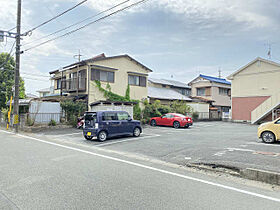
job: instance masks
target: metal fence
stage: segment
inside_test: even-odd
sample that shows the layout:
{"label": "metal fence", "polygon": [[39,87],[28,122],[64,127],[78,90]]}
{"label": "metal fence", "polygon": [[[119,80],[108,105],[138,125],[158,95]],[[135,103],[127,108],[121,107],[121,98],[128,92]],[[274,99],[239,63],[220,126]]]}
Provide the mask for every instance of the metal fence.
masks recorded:
{"label": "metal fence", "polygon": [[35,123],[43,124],[48,123],[52,120],[53,120],[57,123],[59,123],[62,116],[62,113],[28,113],[27,116],[27,118],[31,120]]}

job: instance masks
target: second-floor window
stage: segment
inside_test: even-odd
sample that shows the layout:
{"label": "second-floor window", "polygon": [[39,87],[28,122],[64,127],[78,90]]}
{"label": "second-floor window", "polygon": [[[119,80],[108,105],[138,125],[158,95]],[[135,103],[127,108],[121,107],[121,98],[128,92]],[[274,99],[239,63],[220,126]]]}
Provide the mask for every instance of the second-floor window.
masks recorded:
{"label": "second-floor window", "polygon": [[229,94],[229,89],[225,88],[219,88],[219,94],[222,95],[228,96]]}
{"label": "second-floor window", "polygon": [[91,72],[91,80],[96,80],[100,81],[109,82],[113,83],[114,81],[115,72],[107,71],[105,71],[97,69],[92,69]]}
{"label": "second-floor window", "polygon": [[56,81],[57,85],[57,88],[55,89],[60,89],[61,87],[61,79],[57,79]]}
{"label": "second-floor window", "polygon": [[128,75],[128,83],[129,85],[133,85],[137,86],[146,87],[146,77],[133,75]]}
{"label": "second-floor window", "polygon": [[197,88],[197,96],[205,96],[206,94],[205,88]]}

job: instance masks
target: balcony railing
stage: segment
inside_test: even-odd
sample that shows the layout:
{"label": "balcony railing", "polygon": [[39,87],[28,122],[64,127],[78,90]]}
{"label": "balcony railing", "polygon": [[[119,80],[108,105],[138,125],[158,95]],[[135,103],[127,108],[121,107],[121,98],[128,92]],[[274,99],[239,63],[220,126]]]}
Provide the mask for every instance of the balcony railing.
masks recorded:
{"label": "balcony railing", "polygon": [[62,88],[63,90],[68,92],[77,91],[86,91],[86,78],[72,78],[70,79],[62,80]]}

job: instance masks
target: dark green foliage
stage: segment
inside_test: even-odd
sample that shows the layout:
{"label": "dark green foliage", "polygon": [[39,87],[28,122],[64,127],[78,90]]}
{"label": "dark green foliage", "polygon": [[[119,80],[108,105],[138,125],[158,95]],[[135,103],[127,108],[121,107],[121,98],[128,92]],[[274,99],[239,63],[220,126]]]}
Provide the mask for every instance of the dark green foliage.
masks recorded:
{"label": "dark green foliage", "polygon": [[112,92],[109,84],[108,82],[107,86],[105,90],[101,85],[101,82],[96,80],[95,81],[96,85],[101,92],[103,92],[105,98],[106,98],[110,101],[130,101],[130,100],[123,96],[121,96]]}
{"label": "dark green foliage", "polygon": [[139,105],[139,103],[138,103],[134,105],[133,110],[133,114],[134,114],[133,118],[137,120],[140,120],[141,118],[141,109]]}
{"label": "dark green foliage", "polygon": [[48,125],[51,126],[56,126],[56,121],[52,119],[51,120]]}
{"label": "dark green foliage", "polygon": [[[7,103],[13,93],[12,92],[12,88],[14,84],[14,72],[15,62],[13,57],[12,57],[7,53],[1,53],[0,56],[0,66],[4,66],[1,68],[5,70],[0,70],[0,108],[4,108],[7,107],[6,103]],[[25,98],[25,93],[24,82],[21,77],[20,80],[20,85],[19,90],[20,90],[19,94],[19,98]]]}
{"label": "dark green foliage", "polygon": [[198,112],[194,112],[192,113],[192,117],[194,120],[198,120],[199,116]]}
{"label": "dark green foliage", "polygon": [[188,113],[192,113],[193,111],[192,107],[186,104],[184,101],[180,101],[176,100],[177,101],[173,101],[171,105],[171,111],[175,113],[179,113],[185,115]]}
{"label": "dark green foliage", "polygon": [[87,109],[87,104],[81,101],[75,101],[75,102],[71,100],[65,100],[61,102],[60,105],[65,112],[66,114],[66,118],[67,122],[74,126],[76,126],[77,121],[77,117],[82,115]]}
{"label": "dark green foliage", "polygon": [[[128,85],[126,91],[125,98],[128,102],[130,99],[130,86]],[[140,108],[140,107],[139,106],[139,108]]]}

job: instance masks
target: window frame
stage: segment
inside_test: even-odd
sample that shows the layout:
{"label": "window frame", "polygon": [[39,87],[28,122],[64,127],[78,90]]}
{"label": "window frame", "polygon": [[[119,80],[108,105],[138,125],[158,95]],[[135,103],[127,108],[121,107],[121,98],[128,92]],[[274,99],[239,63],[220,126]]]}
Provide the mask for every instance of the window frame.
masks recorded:
{"label": "window frame", "polygon": [[[196,92],[197,96],[206,96],[206,88],[197,88],[197,94]],[[199,90],[204,90],[204,94],[198,94],[199,92]]]}
{"label": "window frame", "polygon": [[[109,71],[97,69],[91,68],[91,80],[93,81],[97,80],[98,81],[112,83],[116,82],[115,81],[115,72],[113,71]],[[107,76],[105,76],[106,78],[105,79],[101,79],[101,74],[105,74]]]}
{"label": "window frame", "polygon": [[229,94],[229,89],[227,88],[219,87],[219,95],[226,96],[230,95]]}
{"label": "window frame", "polygon": [[[144,76],[142,76],[130,74],[128,76],[128,85],[143,87],[147,87],[147,78]],[[131,77],[135,78],[139,78],[138,79],[138,83],[137,80],[137,79],[135,80],[134,78],[133,81],[135,81],[137,82],[132,84],[130,82],[131,80],[130,79]]]}

